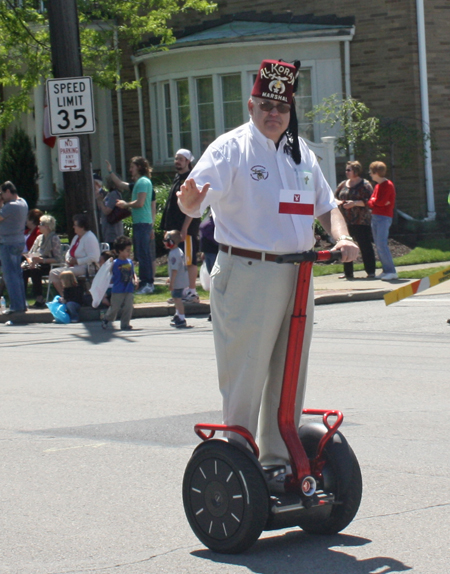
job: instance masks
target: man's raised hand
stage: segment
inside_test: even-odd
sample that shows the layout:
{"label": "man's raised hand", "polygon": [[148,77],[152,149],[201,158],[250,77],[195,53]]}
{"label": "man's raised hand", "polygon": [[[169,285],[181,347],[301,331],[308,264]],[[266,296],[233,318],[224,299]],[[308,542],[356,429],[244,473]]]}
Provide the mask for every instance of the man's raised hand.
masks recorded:
{"label": "man's raised hand", "polygon": [[181,186],[180,191],[177,192],[178,202],[182,211],[188,215],[197,214],[204,199],[209,189],[210,185],[209,183],[205,184],[199,191],[194,179],[190,178],[185,181]]}

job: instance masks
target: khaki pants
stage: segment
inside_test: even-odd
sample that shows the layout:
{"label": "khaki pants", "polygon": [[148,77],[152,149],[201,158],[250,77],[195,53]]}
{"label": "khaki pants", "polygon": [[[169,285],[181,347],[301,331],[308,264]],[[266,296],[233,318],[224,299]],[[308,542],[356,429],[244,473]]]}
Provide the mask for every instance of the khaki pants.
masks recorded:
{"label": "khaki pants", "polygon": [[104,319],[111,322],[115,320],[120,310],[120,322],[121,328],[128,327],[132,316],[134,295],[133,293],[111,293],[111,305],[105,314]]}
{"label": "khaki pants", "polygon": [[[220,389],[223,399],[223,422],[228,425],[240,425],[246,428],[255,436],[258,429],[261,464],[275,464],[289,462],[287,451],[278,429],[277,414],[284,369],[286,349],[294,298],[298,267],[291,264],[280,264],[249,259],[220,252],[211,274],[211,299],[212,319]],[[305,393],[308,357],[312,333],[314,298],[312,280],[308,299],[307,318],[296,402],[296,422],[299,423]],[[231,433],[232,438],[237,438],[237,434]]]}

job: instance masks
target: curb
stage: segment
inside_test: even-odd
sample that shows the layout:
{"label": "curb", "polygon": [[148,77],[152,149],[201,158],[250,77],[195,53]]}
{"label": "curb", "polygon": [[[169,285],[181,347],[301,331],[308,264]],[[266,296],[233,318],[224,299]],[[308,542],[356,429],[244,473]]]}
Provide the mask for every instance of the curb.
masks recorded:
{"label": "curb", "polygon": [[[390,291],[389,289],[373,289],[375,290],[355,291],[334,291],[324,292],[316,291],[314,299],[316,305],[322,305],[338,303],[343,303],[383,299],[384,295]],[[0,315],[0,324],[5,324],[9,322],[14,325],[22,325],[36,323],[53,323],[53,317],[49,310],[33,310],[29,309],[27,313],[21,313],[10,315]],[[165,317],[173,316],[175,311],[175,306],[162,302],[155,303],[143,303],[135,305],[132,318],[142,318]],[[185,304],[185,316],[206,315],[210,314],[210,305],[209,300],[205,300],[204,302]],[[96,309],[85,307],[80,309],[80,323],[100,321],[100,313],[106,309]]]}
{"label": "curb", "polygon": [[315,305],[320,305],[338,303],[356,302],[361,301],[378,300],[382,300],[385,294],[390,292],[390,289],[373,289],[375,290],[354,291],[326,292],[323,294],[316,292],[314,299]]}
{"label": "curb", "polygon": [[[14,325],[21,325],[35,323],[53,323],[53,316],[48,309],[38,310],[30,309],[25,313],[20,313],[9,315],[0,315],[0,324],[5,324],[9,322]],[[173,316],[175,311],[175,306],[161,302],[155,303],[147,303],[135,304],[134,307],[132,318],[145,318]],[[210,308],[209,301],[204,302],[185,304],[185,313],[187,316],[198,315],[206,315],[210,313]],[[86,307],[82,307],[79,312],[80,318],[80,323],[100,321],[100,313],[105,311],[105,309],[97,309]]]}

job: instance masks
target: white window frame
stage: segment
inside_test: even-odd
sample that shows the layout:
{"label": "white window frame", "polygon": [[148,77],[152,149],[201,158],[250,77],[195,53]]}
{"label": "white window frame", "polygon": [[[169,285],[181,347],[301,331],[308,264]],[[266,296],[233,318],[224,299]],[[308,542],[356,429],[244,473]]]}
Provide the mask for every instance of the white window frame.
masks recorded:
{"label": "white window frame", "polygon": [[[152,123],[157,128],[152,133],[154,164],[161,166],[171,165],[173,161],[173,156],[167,148],[167,131],[164,96],[164,84],[169,83],[170,89],[172,126],[174,153],[180,146],[177,81],[187,79],[188,83],[191,120],[192,150],[195,157],[199,157],[200,151],[200,138],[198,118],[197,78],[212,77],[214,112],[215,138],[224,133],[224,117],[221,76],[226,75],[241,75],[242,110],[244,122],[249,119],[246,94],[250,95],[253,84],[253,77],[259,70],[253,65],[244,66],[204,69],[181,74],[170,74],[149,79],[149,92]],[[312,60],[302,61],[302,68],[311,70],[311,81],[312,103],[314,107],[318,102],[318,91],[316,73],[316,62]],[[314,138],[317,142],[320,135],[318,125],[314,121]],[[154,97],[159,98],[156,103]]]}

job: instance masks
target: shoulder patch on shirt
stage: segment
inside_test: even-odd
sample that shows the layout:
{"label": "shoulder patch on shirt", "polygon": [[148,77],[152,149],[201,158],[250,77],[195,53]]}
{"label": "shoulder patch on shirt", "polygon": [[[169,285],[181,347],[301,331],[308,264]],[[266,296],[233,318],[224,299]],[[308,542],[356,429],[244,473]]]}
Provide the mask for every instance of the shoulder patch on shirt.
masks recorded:
{"label": "shoulder patch on shirt", "polygon": [[250,174],[252,179],[256,181],[265,180],[268,178],[269,174],[265,167],[260,165],[256,165],[251,168],[251,172]]}

